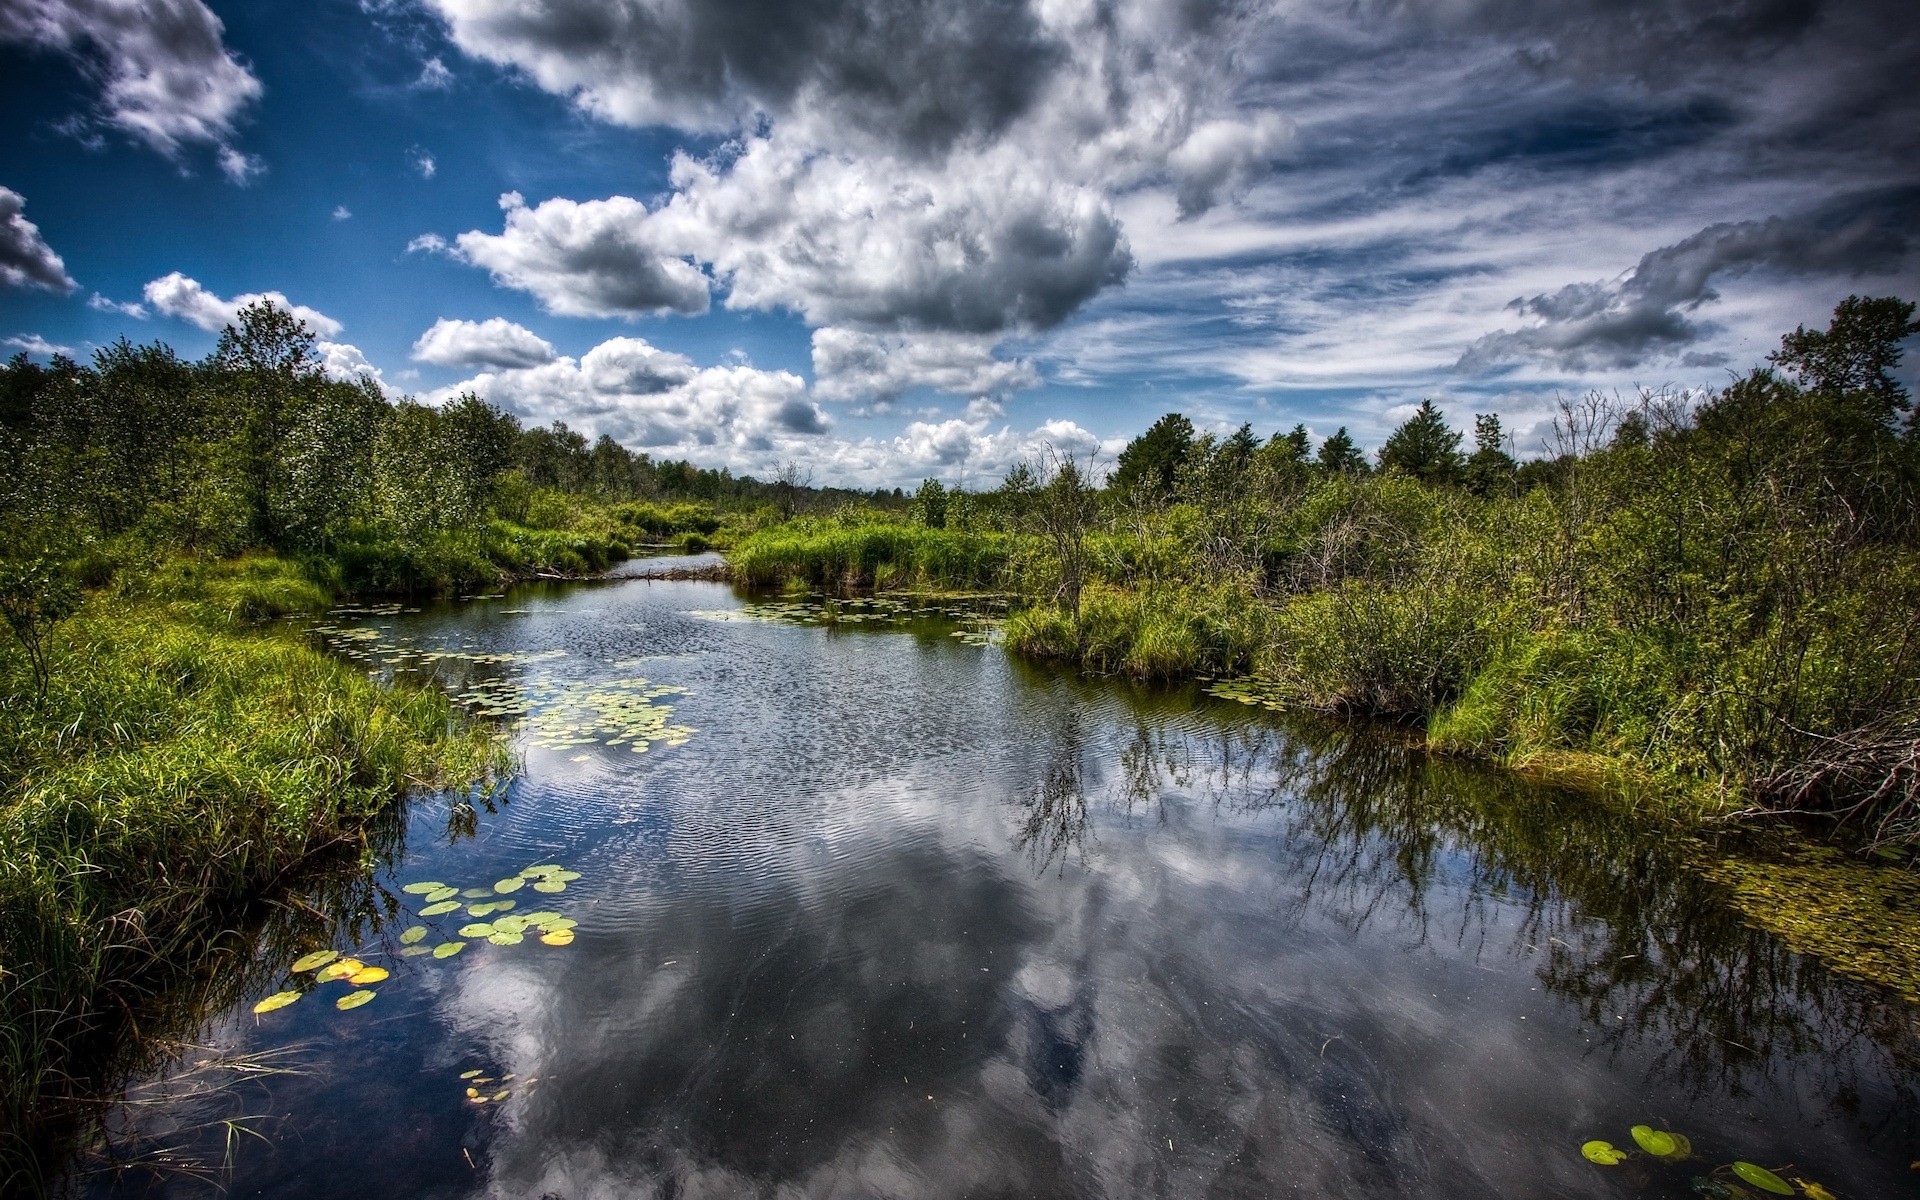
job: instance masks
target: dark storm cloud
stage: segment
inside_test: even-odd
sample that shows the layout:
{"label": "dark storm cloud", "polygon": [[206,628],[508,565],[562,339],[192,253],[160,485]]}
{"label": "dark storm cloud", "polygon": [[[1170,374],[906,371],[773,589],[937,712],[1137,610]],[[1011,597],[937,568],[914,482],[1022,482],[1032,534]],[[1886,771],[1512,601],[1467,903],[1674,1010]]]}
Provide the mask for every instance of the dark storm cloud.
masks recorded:
{"label": "dark storm cloud", "polygon": [[35,224],[23,217],[24,197],[8,188],[0,187],[0,287],[11,289],[39,288],[65,294],[74,290],[78,284],[67,274],[63,260],[45,241]]}
{"label": "dark storm cloud", "polygon": [[581,94],[591,108],[623,122],[732,126],[750,117],[749,109],[782,114],[804,99],[819,102],[836,118],[913,149],[941,150],[960,138],[996,134],[1031,105],[1066,51],[1046,35],[1024,0],[900,0],[670,0],[660,3],[553,0],[535,5],[493,0],[433,0],[449,20],[456,40],[469,51],[523,66],[545,85]]}
{"label": "dark storm cloud", "polygon": [[1490,334],[1478,340],[1461,358],[1462,367],[1482,368],[1507,360],[1536,357],[1573,370],[1595,367],[1630,367],[1698,340],[1703,330],[1687,315],[1718,296],[1712,281],[1762,269],[1780,276],[1851,276],[1891,272],[1900,265],[1920,231],[1920,188],[1846,198],[1798,217],[1715,224],[1682,241],[1648,253],[1622,280],[1570,284],[1553,293],[1516,299],[1510,307],[1536,323],[1519,330]]}

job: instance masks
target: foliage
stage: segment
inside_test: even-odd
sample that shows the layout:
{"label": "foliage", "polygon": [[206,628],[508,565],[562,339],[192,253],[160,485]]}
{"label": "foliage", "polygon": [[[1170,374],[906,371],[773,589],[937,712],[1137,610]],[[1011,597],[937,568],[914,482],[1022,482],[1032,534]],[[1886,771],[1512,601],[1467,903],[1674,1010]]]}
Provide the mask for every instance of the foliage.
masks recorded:
{"label": "foliage", "polygon": [[0,560],[0,613],[28,659],[36,698],[44,699],[49,680],[46,640],[52,627],[73,613],[79,602],[78,590],[62,566],[44,553],[21,559]]}

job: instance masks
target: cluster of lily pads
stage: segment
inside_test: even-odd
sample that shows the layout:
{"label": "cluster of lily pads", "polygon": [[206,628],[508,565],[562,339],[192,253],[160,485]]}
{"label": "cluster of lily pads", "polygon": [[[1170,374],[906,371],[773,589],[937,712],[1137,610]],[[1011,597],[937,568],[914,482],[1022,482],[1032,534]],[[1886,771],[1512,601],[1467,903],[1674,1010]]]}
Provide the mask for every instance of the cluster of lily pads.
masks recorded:
{"label": "cluster of lily pads", "polygon": [[1243,678],[1224,680],[1207,680],[1206,693],[1217,698],[1228,700],[1251,706],[1283,711],[1287,706],[1278,698],[1264,689],[1255,681]]}
{"label": "cluster of lily pads", "polygon": [[[486,1076],[480,1068],[460,1072],[459,1079],[465,1083],[465,1094],[468,1102],[479,1105],[501,1102],[509,1098],[514,1090],[504,1085],[495,1090],[489,1085],[498,1084],[505,1085],[514,1082],[517,1077],[511,1073],[496,1077]],[[522,1090],[530,1088],[538,1082],[539,1077],[531,1076],[519,1082]]]}
{"label": "cluster of lily pads", "polygon": [[[524,889],[544,895],[562,894],[581,874],[554,863],[526,868],[487,887],[462,888],[433,880],[405,884],[401,891],[419,897],[421,918],[435,918],[460,912],[473,919],[459,928],[457,937],[444,937],[434,945],[426,944],[434,931],[424,924],[413,924],[399,934],[400,956],[448,959],[464,951],[470,939],[483,939],[496,946],[514,946],[534,937],[547,946],[566,946],[573,943],[578,922],[555,910],[515,913],[519,901],[513,894]],[[314,986],[342,980],[354,988],[334,1002],[343,1012],[371,1002],[377,993],[369,985],[389,978],[389,971],[333,949],[316,950],[297,958],[290,968],[295,975],[313,972]],[[307,996],[307,991],[294,988],[268,996],[252,1007],[257,1015],[289,1006]]]}
{"label": "cluster of lily pads", "polygon": [[[1790,1181],[1773,1171],[1754,1163],[1742,1160],[1718,1166],[1707,1174],[1694,1177],[1691,1182],[1692,1191],[1715,1200],[1752,1200],[1754,1194],[1744,1184],[1767,1194],[1783,1196],[1804,1196],[1812,1200],[1836,1200],[1834,1194],[1818,1182],[1797,1176]],[[1642,1124],[1634,1126],[1628,1131],[1635,1145],[1651,1159],[1668,1164],[1678,1164],[1692,1157],[1693,1147],[1686,1135]],[[1583,1143],[1580,1151],[1586,1159],[1600,1166],[1617,1166],[1634,1156],[1633,1152],[1617,1147],[1609,1141],[1595,1139]]]}
{"label": "cluster of lily pads", "polygon": [[860,625],[903,626],[925,619],[944,619],[961,625],[949,635],[969,645],[989,645],[1004,620],[996,614],[1005,611],[1005,597],[987,593],[942,595],[938,597],[882,594],[869,597],[834,598],[816,592],[804,600],[766,601],[747,604],[740,609],[707,611],[696,614],[710,619],[760,621],[802,625]]}
{"label": "cluster of lily pads", "polygon": [[591,684],[575,684],[543,679],[526,688],[505,679],[476,685],[454,697],[483,716],[514,721],[513,727],[528,732],[531,747],[542,749],[569,749],[589,745],[624,746],[636,753],[646,753],[655,742],[671,747],[683,746],[696,730],[690,727],[671,723],[672,707],[657,702],[665,697],[684,694],[685,688],[654,684],[643,678],[629,678]]}

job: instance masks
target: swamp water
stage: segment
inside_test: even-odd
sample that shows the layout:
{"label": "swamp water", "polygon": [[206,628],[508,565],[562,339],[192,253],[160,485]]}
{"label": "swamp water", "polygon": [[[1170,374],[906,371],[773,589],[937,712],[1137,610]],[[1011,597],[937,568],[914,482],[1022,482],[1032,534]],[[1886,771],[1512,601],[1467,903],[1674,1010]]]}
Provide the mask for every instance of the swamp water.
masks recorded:
{"label": "swamp water", "polygon": [[1288,723],[1192,692],[1147,691],[1030,668],[983,641],[976,626],[903,605],[824,627],[790,605],[753,606],[724,584],[632,580],[530,588],[459,604],[338,616],[321,635],[382,673],[435,678],[477,709],[516,723],[525,771],[489,799],[419,798],[404,809],[372,863],[289,899],[287,920],[254,934],[242,998],[213,1013],[182,1073],[143,1086],[113,1125],[121,1168],[89,1160],[77,1189],[89,1196],[375,1197],[948,1196],[1674,1197],[1764,1195],[1776,1184],[1817,1198],[1920,1194],[1920,1013],[1821,968],[1738,921],[1659,839],[1614,813],[1493,773],[1404,752],[1377,736]]}

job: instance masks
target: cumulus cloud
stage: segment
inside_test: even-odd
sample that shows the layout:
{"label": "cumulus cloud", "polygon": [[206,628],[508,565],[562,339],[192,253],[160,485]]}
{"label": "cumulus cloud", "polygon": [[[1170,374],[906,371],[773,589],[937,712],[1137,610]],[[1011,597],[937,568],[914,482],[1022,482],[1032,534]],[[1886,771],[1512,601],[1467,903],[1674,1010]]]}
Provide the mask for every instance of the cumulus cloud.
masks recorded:
{"label": "cumulus cloud", "polygon": [[79,286],[67,273],[63,259],[45,241],[36,225],[24,217],[24,197],[8,188],[0,187],[0,286],[9,289],[35,288],[67,294]]}
{"label": "cumulus cloud", "polygon": [[28,334],[8,337],[0,344],[22,351],[30,355],[46,357],[70,354],[73,349],[69,346],[53,343],[38,334]]}
{"label": "cumulus cloud", "polygon": [[269,301],[304,322],[310,331],[323,340],[336,337],[344,330],[341,323],[314,309],[293,303],[282,293],[275,291],[242,294],[228,299],[220,298],[195,280],[177,271],[145,284],[144,299],[154,311],[185,321],[209,332],[217,332],[237,322],[240,309],[258,301]]}
{"label": "cumulus cloud", "polygon": [[138,302],[117,302],[96,292],[87,300],[87,306],[92,310],[112,313],[142,320],[146,319],[148,315],[146,308]]}
{"label": "cumulus cloud", "polygon": [[578,360],[562,355],[540,365],[484,372],[434,394],[438,401],[469,391],[539,423],[559,418],[595,434],[608,434],[625,444],[646,448],[676,447],[685,452],[720,452],[738,456],[766,455],[778,445],[823,435],[830,423],[824,412],[807,397],[805,380],[789,372],[760,370],[744,364],[698,368],[689,359],[636,338],[614,338],[595,347]]}
{"label": "cumulus cloud", "polygon": [[1635,366],[1658,355],[1687,347],[1700,339],[1704,330],[1689,315],[1719,295],[1711,283],[1759,269],[1781,275],[1854,275],[1891,270],[1901,261],[1920,228],[1920,192],[1889,197],[1877,196],[1800,217],[1716,223],[1683,240],[1645,254],[1633,269],[1617,279],[1569,284],[1553,292],[1515,299],[1510,306],[1528,322],[1519,329],[1492,333],[1477,340],[1462,357],[1461,366],[1471,369],[1519,358],[1539,358],[1570,370]]}
{"label": "cumulus cloud", "polygon": [[625,196],[581,203],[555,198],[529,209],[520,193],[508,192],[499,201],[507,216],[502,234],[463,233],[450,245],[436,235],[421,235],[409,248],[446,253],[489,271],[496,283],[531,293],[550,313],[581,317],[634,317],[671,312],[700,313],[708,310],[708,281],[699,268],[678,258],[661,243],[645,204]]}
{"label": "cumulus cloud", "polygon": [[0,8],[0,42],[25,42],[71,56],[99,86],[97,121],[123,132],[172,159],[188,144],[218,147],[222,170],[238,181],[258,172],[259,164],[230,146],[239,117],[263,90],[258,78],[223,45],[224,24],[201,0],[12,0]]}
{"label": "cumulus cloud", "polygon": [[876,334],[848,328],[830,327],[815,330],[812,336],[812,358],[816,394],[826,399],[891,401],[916,385],[952,394],[975,396],[993,395],[1038,384],[1038,374],[1028,361],[996,359],[990,338],[950,334]]}
{"label": "cumulus cloud", "polygon": [[551,362],[556,356],[553,346],[522,326],[499,317],[477,322],[442,318],[420,336],[412,346],[412,359],[447,367],[486,366],[508,368],[524,368]]}
{"label": "cumulus cloud", "polygon": [[431,153],[423,149],[417,147],[409,152],[408,159],[413,168],[424,179],[431,180],[437,174],[437,161]]}
{"label": "cumulus cloud", "polygon": [[397,399],[403,392],[386,381],[381,370],[371,362],[356,345],[321,339],[316,344],[323,373],[332,378],[346,382],[371,381],[388,399]]}

